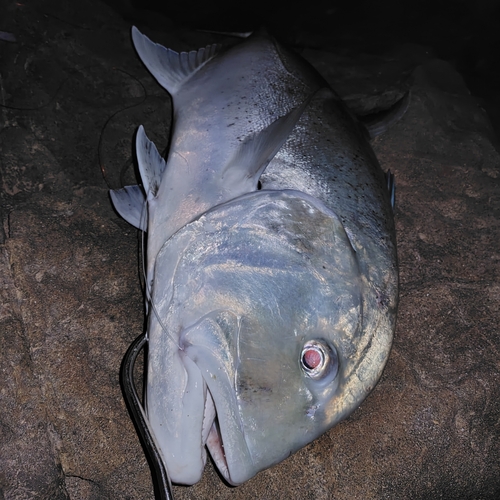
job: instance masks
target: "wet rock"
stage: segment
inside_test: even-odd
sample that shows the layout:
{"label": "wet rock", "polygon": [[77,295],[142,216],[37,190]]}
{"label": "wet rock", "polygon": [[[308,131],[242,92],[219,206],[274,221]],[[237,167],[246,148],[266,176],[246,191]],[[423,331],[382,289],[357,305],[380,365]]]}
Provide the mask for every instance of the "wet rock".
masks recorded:
{"label": "wet rock", "polygon": [[[72,5],[41,0],[36,6],[12,4],[0,29],[16,34],[17,43],[1,42],[0,131],[3,234],[0,249],[0,361],[2,380],[0,391],[0,499],[154,499],[150,469],[122,399],[119,381],[120,363],[130,342],[143,331],[143,312],[139,257],[141,237],[111,209],[107,183],[115,187],[134,178],[130,157],[134,130],[142,123],[160,148],[167,145],[170,104],[167,96],[141,66],[129,41],[129,25],[101,3],[89,1]],[[173,488],[177,499],[301,498],[305,499],[498,498],[500,486],[499,418],[500,414],[499,307],[499,157],[496,140],[485,114],[452,66],[420,46],[408,46],[380,55],[335,54],[309,50],[304,52],[349,103],[358,105],[360,112],[385,107],[411,88],[411,105],[402,120],[373,143],[381,164],[397,175],[396,219],[400,266],[401,298],[395,344],[384,376],[372,394],[350,418],[289,459],[235,489],[223,484],[210,462],[199,485]],[[176,33],[158,34],[185,48],[211,43],[214,37],[177,28]]]}

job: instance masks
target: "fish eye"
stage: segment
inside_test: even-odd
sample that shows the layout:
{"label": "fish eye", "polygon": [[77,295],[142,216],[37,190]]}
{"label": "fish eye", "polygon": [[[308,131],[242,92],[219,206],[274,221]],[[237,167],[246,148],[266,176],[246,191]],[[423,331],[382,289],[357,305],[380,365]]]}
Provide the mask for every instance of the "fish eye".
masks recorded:
{"label": "fish eye", "polygon": [[306,342],[302,350],[300,360],[302,368],[306,375],[313,379],[321,379],[329,374],[333,377],[336,376],[338,369],[338,357],[335,349],[324,341],[312,340]]}

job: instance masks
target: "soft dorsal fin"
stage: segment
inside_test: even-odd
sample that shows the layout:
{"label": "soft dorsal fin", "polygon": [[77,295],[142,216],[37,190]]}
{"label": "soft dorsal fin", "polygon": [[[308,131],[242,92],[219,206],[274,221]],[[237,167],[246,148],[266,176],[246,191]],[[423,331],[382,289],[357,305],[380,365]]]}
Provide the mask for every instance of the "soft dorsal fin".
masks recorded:
{"label": "soft dorsal fin", "polygon": [[144,64],[156,79],[160,85],[164,87],[173,96],[188,78],[198,70],[216,54],[220,46],[218,44],[208,45],[198,50],[179,53],[155,43],[142,33],[134,26],[132,29],[132,37],[135,48],[140,58]]}
{"label": "soft dorsal fin", "polygon": [[147,201],[151,199],[157,194],[163,173],[166,167],[166,162],[160,155],[154,143],[148,139],[142,124],[137,131],[136,140],[136,153],[140,175],[146,196]]}
{"label": "soft dorsal fin", "polygon": [[110,196],[113,204],[116,210],[122,218],[135,227],[146,232],[147,226],[147,222],[146,201],[142,189],[137,185],[132,186],[127,186],[121,189],[114,190],[110,190]]}

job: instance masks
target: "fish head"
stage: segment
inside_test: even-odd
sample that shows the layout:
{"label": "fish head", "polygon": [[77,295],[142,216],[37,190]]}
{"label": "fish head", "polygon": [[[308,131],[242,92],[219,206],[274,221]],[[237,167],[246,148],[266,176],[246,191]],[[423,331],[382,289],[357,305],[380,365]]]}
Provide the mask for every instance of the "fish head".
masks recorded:
{"label": "fish head", "polygon": [[248,194],[210,210],[180,230],[166,242],[156,258],[149,335],[147,410],[149,420],[173,482],[191,484],[200,479],[206,458],[204,446],[208,448],[220,472],[230,484],[239,484],[283,459],[315,439],[355,409],[373,386],[381,371],[378,365],[371,376],[370,365],[380,362],[370,349],[372,343],[363,326],[363,301],[364,287],[355,252],[339,218],[319,201],[299,191],[263,191]]}

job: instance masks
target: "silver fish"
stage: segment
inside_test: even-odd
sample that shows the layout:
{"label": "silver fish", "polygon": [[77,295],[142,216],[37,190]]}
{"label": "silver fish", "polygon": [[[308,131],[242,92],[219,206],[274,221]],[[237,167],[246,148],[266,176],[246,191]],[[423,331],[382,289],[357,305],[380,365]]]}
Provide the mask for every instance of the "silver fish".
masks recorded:
{"label": "silver fish", "polygon": [[193,484],[200,479],[206,460],[205,444],[224,478],[232,485],[240,484],[311,442],[356,409],[378,382],[390,351],[395,326],[398,295],[398,279],[395,234],[391,203],[386,180],[360,124],[321,76],[309,64],[261,31],[227,50],[213,45],[192,52],[179,54],[154,43],[134,28],[132,34],[136,50],[147,68],[173,98],[172,142],[165,162],[140,126],[136,139],[137,157],[143,187],[131,186],[110,193],[116,209],[127,221],[147,232],[148,361],[145,405],[148,425],[173,483]]}

